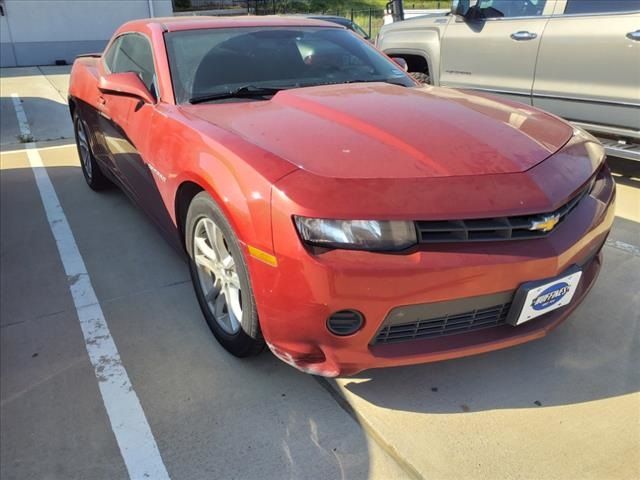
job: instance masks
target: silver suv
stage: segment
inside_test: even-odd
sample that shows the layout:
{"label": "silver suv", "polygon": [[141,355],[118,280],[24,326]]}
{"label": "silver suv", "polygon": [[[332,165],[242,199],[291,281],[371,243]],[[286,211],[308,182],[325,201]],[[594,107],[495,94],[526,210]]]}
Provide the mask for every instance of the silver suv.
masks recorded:
{"label": "silver suv", "polygon": [[437,16],[420,17],[384,26],[377,39],[377,46],[390,56],[403,58],[416,79],[436,85],[486,91],[530,104],[561,116],[590,131],[600,138],[611,155],[640,161],[640,0],[454,0],[450,13]]}

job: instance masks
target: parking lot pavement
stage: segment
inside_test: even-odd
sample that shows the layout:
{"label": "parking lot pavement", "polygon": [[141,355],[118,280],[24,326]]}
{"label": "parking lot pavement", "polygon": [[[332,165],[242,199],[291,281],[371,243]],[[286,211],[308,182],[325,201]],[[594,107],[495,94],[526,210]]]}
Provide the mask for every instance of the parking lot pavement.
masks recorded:
{"label": "parking lot pavement", "polygon": [[[0,108],[2,112],[0,119],[0,146],[6,149],[16,144],[20,144],[30,140],[35,141],[58,141],[73,138],[73,128],[68,118],[67,93],[70,67],[65,66],[60,67],[38,67],[6,68],[0,69]],[[32,138],[22,138],[13,109],[11,93],[18,93],[24,104],[24,109],[29,121]]]}
{"label": "parking lot pavement", "polygon": [[[328,381],[330,393],[320,382],[281,363],[268,353],[241,362],[225,353],[212,337],[198,309],[184,262],[165,242],[143,214],[116,189],[97,194],[85,187],[74,146],[49,142],[36,145],[69,224],[123,363],[170,478],[297,478],[406,478],[416,473],[425,478],[638,478],[640,474],[640,318],[640,180],[619,178],[617,220],[605,250],[605,261],[601,276],[587,300],[562,326],[542,340],[499,352],[435,364],[365,372],[355,377]],[[53,115],[32,129],[36,140],[69,136],[70,124],[64,103],[65,74],[38,70],[2,78],[2,148],[0,176],[0,478],[126,478],[127,472],[87,350],[68,283],[26,152],[4,130],[19,132],[9,95],[19,93],[26,115]],[[62,107],[40,110],[37,94]]]}
{"label": "parking lot pavement", "polygon": [[[203,321],[189,283],[186,265],[138,210],[117,189],[96,195],[84,185],[74,147],[56,147],[39,151],[75,237],[123,363],[143,407],[171,478],[364,478],[401,478],[406,475],[386,453],[365,437],[361,429],[313,378],[296,371],[267,354],[247,362],[239,362],[219,348]],[[1,478],[124,478],[126,472],[99,394],[97,382],[89,362],[67,282],[24,151],[2,154],[1,186],[2,229],[1,432]]]}

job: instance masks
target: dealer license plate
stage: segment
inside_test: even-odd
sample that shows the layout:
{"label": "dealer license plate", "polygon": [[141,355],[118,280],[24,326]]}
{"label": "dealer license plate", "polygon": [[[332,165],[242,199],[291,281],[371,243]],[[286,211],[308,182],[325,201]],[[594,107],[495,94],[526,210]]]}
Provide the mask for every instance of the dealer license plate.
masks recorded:
{"label": "dealer license plate", "polygon": [[527,284],[523,284],[516,295],[516,300],[520,300],[524,297],[519,315],[511,317],[510,322],[515,325],[519,325],[542,315],[548,313],[564,306],[570,303],[579,284],[582,272],[576,268],[573,272],[561,277],[543,283],[537,282],[531,282]]}

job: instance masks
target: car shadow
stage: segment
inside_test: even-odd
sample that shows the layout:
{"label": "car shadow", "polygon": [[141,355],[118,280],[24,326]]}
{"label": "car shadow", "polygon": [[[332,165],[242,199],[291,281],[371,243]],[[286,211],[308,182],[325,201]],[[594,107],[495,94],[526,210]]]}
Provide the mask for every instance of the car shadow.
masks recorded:
{"label": "car shadow", "polygon": [[636,161],[632,160],[608,156],[607,161],[608,165],[614,174],[617,175],[616,182],[635,187],[640,188],[640,161]]}

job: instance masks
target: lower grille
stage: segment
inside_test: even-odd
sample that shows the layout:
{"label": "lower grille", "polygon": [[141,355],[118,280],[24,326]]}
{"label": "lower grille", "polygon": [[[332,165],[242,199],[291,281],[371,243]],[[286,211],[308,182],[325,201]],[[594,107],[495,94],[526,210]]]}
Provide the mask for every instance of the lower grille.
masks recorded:
{"label": "lower grille", "polygon": [[422,320],[401,324],[387,325],[382,328],[375,338],[374,344],[385,344],[457,334],[493,327],[505,324],[511,302],[500,304],[463,313]]}

